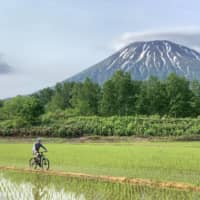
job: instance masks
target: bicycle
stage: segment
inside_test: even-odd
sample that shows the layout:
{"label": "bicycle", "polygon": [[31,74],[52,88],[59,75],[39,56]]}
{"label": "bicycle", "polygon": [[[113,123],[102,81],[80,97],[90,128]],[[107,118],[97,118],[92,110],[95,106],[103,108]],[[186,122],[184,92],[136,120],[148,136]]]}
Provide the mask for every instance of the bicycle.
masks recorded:
{"label": "bicycle", "polygon": [[29,167],[34,169],[38,169],[36,168],[38,167],[42,169],[48,170],[50,167],[50,160],[49,162],[48,158],[45,157],[44,154],[46,151],[42,152],[39,152],[38,156],[36,157],[32,157],[29,161]]}

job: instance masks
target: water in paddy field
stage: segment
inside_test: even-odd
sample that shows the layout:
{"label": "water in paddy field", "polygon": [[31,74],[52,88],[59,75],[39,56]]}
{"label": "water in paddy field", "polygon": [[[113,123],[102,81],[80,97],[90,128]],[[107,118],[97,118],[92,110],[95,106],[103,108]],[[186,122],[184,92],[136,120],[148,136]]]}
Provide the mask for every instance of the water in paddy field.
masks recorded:
{"label": "water in paddy field", "polygon": [[0,171],[0,200],[134,200],[170,200],[185,200],[195,200],[200,199],[200,194],[195,192],[178,191],[171,189],[160,189],[151,187],[141,186],[136,186],[127,184],[111,183],[82,179],[51,176],[47,175],[23,173],[16,172]]}

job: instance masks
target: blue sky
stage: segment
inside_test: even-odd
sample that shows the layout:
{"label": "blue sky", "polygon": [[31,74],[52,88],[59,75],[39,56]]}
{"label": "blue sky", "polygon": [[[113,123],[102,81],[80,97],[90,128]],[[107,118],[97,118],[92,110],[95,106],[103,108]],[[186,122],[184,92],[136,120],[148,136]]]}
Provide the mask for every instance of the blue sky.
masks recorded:
{"label": "blue sky", "polygon": [[[157,0],[114,0],[103,0],[99,1],[85,0],[2,0],[0,6],[0,98],[4,98],[14,96],[18,94],[28,94],[44,87],[51,86],[58,82],[63,80],[98,62],[129,43],[140,40],[168,39],[188,46],[200,51],[200,1],[196,0],[169,0],[165,1]],[[7,67],[7,70],[3,69]]]}

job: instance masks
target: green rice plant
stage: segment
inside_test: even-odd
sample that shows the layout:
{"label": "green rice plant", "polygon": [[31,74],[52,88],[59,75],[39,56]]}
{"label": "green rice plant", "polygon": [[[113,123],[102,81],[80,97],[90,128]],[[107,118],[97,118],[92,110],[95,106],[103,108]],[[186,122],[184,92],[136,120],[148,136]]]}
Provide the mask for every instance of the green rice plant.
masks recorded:
{"label": "green rice plant", "polygon": [[157,200],[155,199],[164,200],[191,200],[200,198],[200,193],[197,192],[171,189],[164,189],[153,187],[149,187],[141,185],[136,185],[116,183],[103,182],[96,180],[92,180],[76,178],[68,178],[38,174],[32,174],[24,173],[24,174],[13,172],[8,172],[2,171],[0,174],[0,193],[5,198],[11,200],[22,200],[26,199],[35,200],[51,200],[53,199],[62,200],[66,199],[71,200],[92,200],[96,199],[101,200],[142,200],[140,199],[149,200]]}
{"label": "green rice plant", "polygon": [[[200,144],[197,142],[149,142],[121,143],[115,143],[111,144],[105,143],[99,144],[93,143],[89,143],[82,144],[78,143],[74,144],[64,143],[53,143],[54,139],[51,144],[44,141],[45,146],[48,148],[49,152],[47,156],[51,162],[51,169],[56,170],[62,170],[72,172],[77,172],[98,175],[120,176],[124,177],[150,179],[156,181],[171,181],[182,182],[196,185],[200,185]],[[28,166],[28,161],[31,156],[32,143],[24,143],[20,142],[10,143],[2,141],[0,147],[0,166],[11,166],[27,168]]]}

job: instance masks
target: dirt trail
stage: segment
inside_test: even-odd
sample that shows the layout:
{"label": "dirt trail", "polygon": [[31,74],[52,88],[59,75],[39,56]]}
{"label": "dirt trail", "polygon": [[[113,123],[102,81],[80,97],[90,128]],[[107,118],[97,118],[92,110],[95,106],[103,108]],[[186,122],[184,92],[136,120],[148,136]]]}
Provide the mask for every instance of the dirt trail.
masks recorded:
{"label": "dirt trail", "polygon": [[49,170],[48,171],[44,170],[35,170],[28,168],[22,168],[10,167],[0,166],[0,170],[9,170],[13,171],[22,172],[37,173],[49,175],[53,175],[65,177],[69,177],[80,178],[96,180],[109,182],[120,183],[125,183],[137,185],[142,185],[160,188],[170,188],[187,191],[193,191],[200,192],[200,187],[198,186],[193,185],[179,182],[166,182],[154,181],[147,179],[131,178],[123,177],[103,176],[92,175],[88,174],[80,173],[67,172],[63,171]]}

